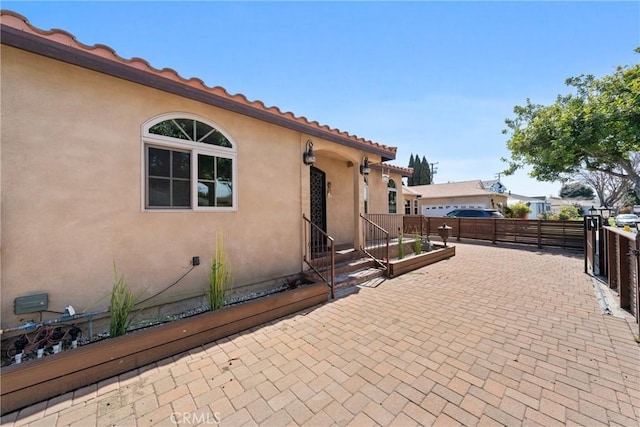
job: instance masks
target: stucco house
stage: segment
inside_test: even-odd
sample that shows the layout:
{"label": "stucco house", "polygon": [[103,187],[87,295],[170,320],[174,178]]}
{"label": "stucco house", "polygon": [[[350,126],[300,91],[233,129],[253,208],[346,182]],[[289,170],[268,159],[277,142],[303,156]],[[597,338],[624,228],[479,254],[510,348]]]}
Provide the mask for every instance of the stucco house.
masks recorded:
{"label": "stucco house", "polygon": [[413,199],[413,203],[418,205],[418,214],[431,217],[440,217],[455,209],[462,208],[491,208],[501,210],[507,204],[507,196],[503,193],[496,192],[486,188],[481,180],[472,180],[459,182],[425,185],[407,187],[403,188],[403,193],[408,200]]}
{"label": "stucco house", "polygon": [[[87,46],[62,30],[47,31],[33,27],[24,17],[9,11],[1,12],[1,216],[1,328],[13,327],[31,319],[57,317],[70,304],[78,313],[105,310],[114,277],[114,262],[133,290],[158,305],[185,304],[202,296],[206,284],[217,236],[223,236],[236,293],[248,293],[278,285],[308,269],[303,260],[306,216],[344,247],[358,248],[362,240],[360,213],[402,213],[404,201],[401,183],[413,171],[385,163],[396,158],[396,148],[383,145],[225,91],[219,87],[209,87],[197,78],[185,79],[172,69],[156,69],[140,58],[124,59],[104,45]],[[15,298],[38,293],[47,296],[48,312],[14,314]]]}

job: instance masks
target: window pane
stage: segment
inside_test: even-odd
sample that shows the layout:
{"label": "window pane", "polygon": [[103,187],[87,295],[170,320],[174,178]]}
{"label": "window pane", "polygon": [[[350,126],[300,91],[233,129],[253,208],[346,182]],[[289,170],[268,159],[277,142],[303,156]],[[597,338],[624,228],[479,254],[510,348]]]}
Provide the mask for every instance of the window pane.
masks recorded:
{"label": "window pane", "polygon": [[158,207],[163,207],[170,206],[170,179],[164,179],[150,178],[148,186],[149,196],[149,206]]}
{"label": "window pane", "polygon": [[231,144],[226,137],[219,132],[215,131],[210,134],[205,137],[207,138],[202,139],[202,142],[208,144],[215,145],[228,148],[232,148]]}
{"label": "window pane", "polygon": [[194,120],[190,119],[174,119],[175,123],[184,131],[179,138],[183,139],[194,140]]}
{"label": "window pane", "polygon": [[172,151],[173,159],[173,172],[172,176],[175,178],[181,178],[190,179],[190,153],[180,152]]}
{"label": "window pane", "polygon": [[166,120],[155,125],[149,129],[149,133],[154,134],[170,137],[181,139],[188,139],[186,135],[180,129],[175,121],[171,120]]}
{"label": "window pane", "polygon": [[218,158],[216,160],[217,171],[216,178],[219,180],[228,181],[232,181],[232,159],[224,158]]}
{"label": "window pane", "polygon": [[389,213],[397,213],[396,200],[397,195],[395,190],[391,190],[388,194],[389,206]]}
{"label": "window pane", "polygon": [[198,155],[198,179],[203,180],[214,181],[215,171],[214,167],[215,163],[215,157],[211,156],[203,155]]}
{"label": "window pane", "polygon": [[172,180],[173,194],[173,202],[172,206],[187,207],[191,206],[190,195],[190,182],[181,180]]}
{"label": "window pane", "polygon": [[232,181],[223,181],[219,180],[215,182],[216,194],[216,206],[221,207],[228,207],[232,206]]}
{"label": "window pane", "polygon": [[149,176],[153,176],[170,177],[170,151],[156,148],[149,148],[148,153],[148,172]]}
{"label": "window pane", "polygon": [[214,206],[215,186],[215,182],[198,182],[198,206]]}
{"label": "window pane", "polygon": [[232,206],[233,197],[232,178],[232,160],[227,158],[217,158],[216,161],[217,168],[216,183],[216,206],[228,207]]}

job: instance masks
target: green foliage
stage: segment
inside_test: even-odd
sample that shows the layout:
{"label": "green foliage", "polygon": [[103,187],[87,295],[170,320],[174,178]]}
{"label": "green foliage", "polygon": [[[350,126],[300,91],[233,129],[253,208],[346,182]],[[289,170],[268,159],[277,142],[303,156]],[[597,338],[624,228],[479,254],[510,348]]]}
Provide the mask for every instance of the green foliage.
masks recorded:
{"label": "green foliage", "polygon": [[402,236],[401,231],[399,228],[398,243],[398,259],[403,259],[405,254],[404,255],[404,251],[403,234]]}
{"label": "green foliage", "polygon": [[582,214],[579,207],[574,205],[570,205],[568,206],[563,206],[561,207],[558,215],[558,219],[566,221],[569,220],[582,220]]}
{"label": "green foliage", "polygon": [[522,202],[518,202],[509,206],[505,210],[505,217],[510,218],[523,218],[533,211],[526,203]]}
{"label": "green foliage", "polygon": [[110,337],[120,336],[126,334],[128,328],[131,322],[131,312],[135,304],[135,298],[132,291],[129,290],[124,275],[118,276],[115,261],[114,264],[114,282],[111,294],[110,309],[110,322],[109,333]]}
{"label": "green foliage", "polygon": [[207,292],[207,296],[210,308],[212,311],[222,308],[224,305],[227,288],[230,283],[231,278],[228,260],[224,251],[224,244],[223,237],[219,233],[216,237],[216,246],[214,256],[212,260],[209,275],[209,286]]}
{"label": "green foliage", "polygon": [[431,166],[424,156],[420,159],[419,155],[415,155],[411,154],[408,167],[413,169],[413,176],[409,177],[407,181],[408,186],[427,185],[431,184],[433,176],[432,175]]}
{"label": "green foliage", "polygon": [[505,120],[507,127],[502,133],[511,135],[506,145],[511,152],[511,160],[502,159],[510,164],[505,173],[510,174],[527,164],[532,166],[531,176],[542,181],[557,181],[562,175],[575,173],[579,170],[600,171],[616,176],[622,176],[631,183],[637,195],[640,196],[640,171],[634,168],[630,154],[640,151],[640,63],[629,67],[617,67],[615,73],[598,79],[591,75],[582,76],[566,79],[566,84],[574,89],[575,93],[557,97],[555,103],[547,106],[534,104],[528,99],[526,105],[514,107],[515,118]]}
{"label": "green foliage", "polygon": [[415,254],[419,254],[421,253],[423,249],[423,245],[422,236],[418,235],[415,235],[414,238],[414,245],[413,249]]}
{"label": "green foliage", "polygon": [[576,182],[572,182],[562,186],[562,187],[558,195],[562,198],[576,198],[593,199],[595,196],[593,189],[583,184]]}

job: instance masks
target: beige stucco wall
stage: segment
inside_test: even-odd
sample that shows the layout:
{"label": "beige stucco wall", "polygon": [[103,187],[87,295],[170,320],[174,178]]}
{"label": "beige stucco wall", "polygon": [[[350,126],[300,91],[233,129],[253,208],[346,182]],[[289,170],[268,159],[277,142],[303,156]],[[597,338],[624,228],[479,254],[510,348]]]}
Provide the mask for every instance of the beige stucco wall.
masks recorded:
{"label": "beige stucco wall", "polygon": [[[71,303],[77,312],[106,310],[113,279],[113,262],[128,279],[131,289],[148,297],[169,286],[189,269],[192,256],[199,256],[202,263],[163,295],[166,301],[201,294],[206,286],[208,266],[215,247],[216,232],[223,233],[235,284],[240,286],[302,272],[302,213],[309,213],[309,168],[301,162],[307,135],[211,106],[4,46],[1,51],[2,119],[1,171],[1,292],[2,328],[13,326],[38,314],[13,316],[13,300],[17,296],[38,292],[49,292],[49,309],[59,311]],[[188,112],[214,122],[231,135],[237,146],[237,212],[145,212],[142,205],[143,164],[140,126],[155,116],[172,112]],[[334,194],[328,203],[329,227],[343,243],[354,239],[357,211],[363,192],[356,170],[361,151],[314,138],[320,167],[325,169]],[[357,166],[347,167],[349,160]]]}

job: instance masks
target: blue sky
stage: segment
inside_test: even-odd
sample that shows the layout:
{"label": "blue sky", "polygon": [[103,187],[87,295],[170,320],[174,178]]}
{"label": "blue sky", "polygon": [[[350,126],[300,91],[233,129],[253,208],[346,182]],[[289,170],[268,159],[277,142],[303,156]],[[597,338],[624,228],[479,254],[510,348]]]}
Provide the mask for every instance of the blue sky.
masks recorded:
{"label": "blue sky", "polygon": [[[512,116],[513,106],[524,104],[529,97],[534,103],[551,104],[558,94],[569,93],[565,78],[582,74],[604,75],[612,73],[617,65],[629,65],[640,61],[633,51],[640,43],[640,2],[153,2],[2,2],[1,7],[24,15],[35,26],[42,29],[60,28],[74,35],[82,44],[106,44],[124,58],[141,57],[157,68],[174,68],[183,78],[198,77],[209,86],[217,86],[307,118],[379,143],[399,147],[395,164],[407,167],[410,154],[417,153],[438,164],[435,183],[493,178],[507,167],[499,158],[510,156],[505,144],[504,119]],[[523,172],[500,179],[513,193],[531,195],[557,195],[561,184],[538,183]]]}

